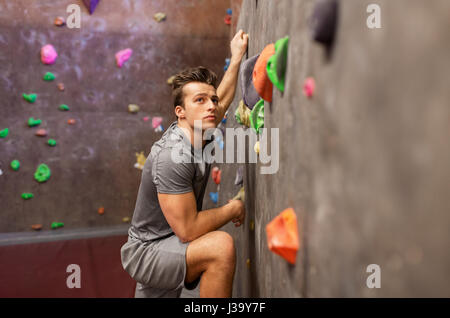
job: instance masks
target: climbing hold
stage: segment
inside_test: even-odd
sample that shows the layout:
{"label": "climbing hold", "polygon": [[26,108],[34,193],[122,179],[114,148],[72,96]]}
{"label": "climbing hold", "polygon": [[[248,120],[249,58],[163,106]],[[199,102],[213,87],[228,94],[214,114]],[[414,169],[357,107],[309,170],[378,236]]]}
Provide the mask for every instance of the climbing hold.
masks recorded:
{"label": "climbing hold", "polygon": [[254,222],[252,219],[249,224],[249,227],[252,232],[254,229]]}
{"label": "climbing hold", "polygon": [[41,48],[41,59],[42,63],[49,65],[54,64],[58,56],[58,55],[55,49],[52,45],[48,44]]}
{"label": "climbing hold", "polygon": [[52,222],[51,224],[51,228],[54,229],[61,228],[59,227],[64,227],[64,223],[60,222]]}
{"label": "climbing hold", "polygon": [[65,25],[65,21],[63,17],[57,17],[56,19],[55,17],[54,24],[55,26],[59,26],[60,27]]}
{"label": "climbing hold", "polygon": [[313,97],[315,90],[315,82],[314,78],[310,77],[307,77],[305,81],[303,87],[303,92],[305,96],[309,98]]}
{"label": "climbing hold", "polygon": [[59,110],[65,111],[69,111],[69,107],[65,104],[61,104],[59,107]]}
{"label": "climbing hold", "polygon": [[42,224],[33,224],[35,225],[31,225],[31,228],[36,231],[38,231],[42,229]]}
{"label": "climbing hold", "polygon": [[160,125],[153,131],[158,132],[163,132],[164,130],[164,129],[162,125]]}
{"label": "climbing hold", "polygon": [[228,71],[227,70],[229,67],[231,61],[230,58],[226,58],[225,61],[224,71]]}
{"label": "climbing hold", "polygon": [[154,17],[155,21],[160,22],[165,20],[166,18],[166,14],[161,12],[159,12],[155,14]]}
{"label": "climbing hold", "polygon": [[275,54],[268,59],[267,66],[267,73],[268,77],[273,84],[282,92],[284,92],[285,84],[285,76],[287,63],[288,45],[289,41],[289,37],[285,37],[278,40],[275,44]]}
{"label": "climbing hold", "polygon": [[147,116],[146,116],[142,118],[143,120],[147,122],[150,118]]}
{"label": "climbing hold", "polygon": [[25,200],[28,200],[34,197],[35,196],[31,193],[22,193],[21,197]]}
{"label": "climbing hold", "polygon": [[51,171],[49,167],[45,164],[40,164],[37,169],[34,175],[35,180],[41,183],[46,181],[50,178],[51,174]]}
{"label": "climbing hold", "polygon": [[240,201],[245,202],[245,192],[244,187],[241,187],[241,188],[237,194],[238,195],[236,195],[231,199],[234,200],[242,200]]}
{"label": "climbing hold", "polygon": [[0,176],[3,175],[3,172],[0,168]]}
{"label": "climbing hold", "polygon": [[135,153],[137,162],[135,163],[134,167],[138,169],[142,170],[146,161],[146,158],[143,151],[139,152],[141,153]]}
{"label": "climbing hold", "polygon": [[258,155],[260,151],[260,143],[261,142],[257,141],[254,146],[254,150]]}
{"label": "climbing hold", "polygon": [[288,208],[283,211],[266,226],[266,231],[269,250],[281,256],[291,264],[295,264],[296,260],[296,255],[299,248],[299,243],[297,223],[297,218],[293,208]]}
{"label": "climbing hold", "polygon": [[241,100],[238,107],[235,112],[235,117],[237,122],[242,125],[249,127],[250,127],[250,116],[251,110],[245,105],[243,100]]}
{"label": "climbing hold", "polygon": [[243,183],[243,169],[241,165],[240,168],[239,166],[236,172],[236,176],[234,184],[237,185],[242,185]]}
{"label": "climbing hold", "polygon": [[55,141],[57,140],[51,139],[48,140],[48,145],[53,147],[56,146],[57,142]]}
{"label": "climbing hold", "polygon": [[226,124],[227,118],[227,114],[226,112],[222,120],[221,119],[221,123]]}
{"label": "climbing hold", "polygon": [[22,95],[24,99],[30,103],[34,103],[36,101],[37,95],[35,94],[24,94]]}
{"label": "climbing hold", "polygon": [[210,192],[209,195],[210,199],[212,200],[214,204],[217,204],[218,200],[218,192]]}
{"label": "climbing hold", "polygon": [[103,215],[105,211],[105,208],[104,207],[100,207],[99,209],[98,207],[98,213],[99,215]]}
{"label": "climbing hold", "polygon": [[43,80],[48,81],[53,81],[56,77],[53,73],[49,72],[48,72],[44,75]]}
{"label": "climbing hold", "polygon": [[10,165],[13,170],[16,171],[20,168],[20,162],[17,160],[13,160]]}
{"label": "climbing hold", "polygon": [[250,110],[253,109],[254,105],[259,101],[260,97],[254,86],[253,81],[253,72],[255,64],[259,57],[259,54],[244,61],[241,67],[240,73],[239,78],[240,76],[240,84],[244,103],[247,105]]}
{"label": "climbing hold", "polygon": [[253,84],[256,90],[261,97],[268,102],[272,102],[273,84],[269,79],[267,75],[267,62],[269,58],[275,54],[275,46],[272,42],[271,44],[267,45],[261,53],[255,64],[252,77],[253,79]]}
{"label": "climbing hold", "polygon": [[76,121],[75,119],[69,119],[67,122],[68,124],[73,125],[77,122]]}
{"label": "climbing hold", "polygon": [[126,223],[130,222],[130,218],[128,217],[124,217],[123,219],[122,217],[122,222]]}
{"label": "climbing hold", "polygon": [[163,118],[161,117],[153,117],[152,120],[152,126],[154,129],[161,125],[163,120]]}
{"label": "climbing hold", "polygon": [[127,48],[116,53],[115,57],[116,59],[117,66],[121,68],[126,61],[130,58],[133,52],[133,50],[129,48]]}
{"label": "climbing hold", "polygon": [[261,98],[259,102],[258,102],[250,113],[249,119],[250,123],[250,126],[254,129],[257,134],[260,134],[262,131],[263,126],[264,128],[264,100],[262,99]]}
{"label": "climbing hold", "polygon": [[6,138],[4,137],[8,136],[9,132],[9,130],[10,129],[6,128],[0,131],[0,138]]}
{"label": "climbing hold", "polygon": [[225,24],[227,25],[231,25],[232,17],[232,16],[227,14],[224,19]]}
{"label": "climbing hold", "polygon": [[91,15],[93,14],[100,0],[83,0],[84,3],[90,14]]}
{"label": "climbing hold", "polygon": [[39,119],[35,119],[32,117],[30,117],[28,121],[28,126],[31,127],[37,126],[41,124],[42,121]]}
{"label": "climbing hold", "polygon": [[40,129],[36,131],[35,135],[41,137],[45,137],[47,135],[47,131],[44,129]]}
{"label": "climbing hold", "polygon": [[251,266],[251,262],[250,259],[247,259],[246,262],[247,268],[251,269],[250,268]]}
{"label": "climbing hold", "polygon": [[62,83],[58,83],[57,86],[58,90],[63,91],[65,90],[64,84]]}
{"label": "climbing hold", "polygon": [[226,10],[226,14],[228,15],[232,15],[232,10],[233,9],[229,8]]}
{"label": "climbing hold", "polygon": [[321,0],[316,3],[314,8],[313,13],[311,17],[308,22],[309,27],[311,36],[313,40],[322,44],[329,46],[333,43],[336,31],[338,5],[337,0]]}
{"label": "climbing hold", "polygon": [[128,107],[128,111],[131,113],[135,113],[139,112],[140,109],[138,105],[134,104],[129,104]]}
{"label": "climbing hold", "polygon": [[220,184],[221,180],[221,171],[218,167],[214,167],[212,170],[212,178],[213,180],[217,185]]}
{"label": "climbing hold", "polygon": [[174,80],[176,76],[174,75],[173,75],[167,79],[167,83],[168,85],[172,85]]}

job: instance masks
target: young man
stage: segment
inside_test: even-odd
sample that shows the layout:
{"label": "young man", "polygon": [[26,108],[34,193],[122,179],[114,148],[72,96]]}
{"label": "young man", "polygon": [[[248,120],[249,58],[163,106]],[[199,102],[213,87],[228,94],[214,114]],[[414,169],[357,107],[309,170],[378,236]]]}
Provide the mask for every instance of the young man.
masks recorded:
{"label": "young man", "polygon": [[[202,211],[202,202],[211,166],[203,160],[193,160],[195,149],[204,148],[210,141],[203,140],[203,133],[206,129],[215,128],[221,121],[234,97],[240,64],[247,48],[248,36],[241,29],[235,36],[230,44],[232,56],[229,67],[216,91],[216,75],[204,67],[189,69],[177,75],[173,84],[173,89],[175,112],[178,120],[170,125],[160,140],[153,145],[144,167],[128,240],[121,249],[122,266],[137,282],[135,297],[179,297],[182,288],[193,289],[200,283],[200,297],[231,297],[235,265],[235,252],[233,239],[228,233],[216,230],[231,221],[237,226],[243,224],[245,215],[244,204],[239,200],[233,200],[221,207]],[[202,132],[194,128],[194,121],[202,123]],[[174,155],[181,156],[182,160],[174,162]],[[194,143],[194,139],[201,140],[203,145]]]}

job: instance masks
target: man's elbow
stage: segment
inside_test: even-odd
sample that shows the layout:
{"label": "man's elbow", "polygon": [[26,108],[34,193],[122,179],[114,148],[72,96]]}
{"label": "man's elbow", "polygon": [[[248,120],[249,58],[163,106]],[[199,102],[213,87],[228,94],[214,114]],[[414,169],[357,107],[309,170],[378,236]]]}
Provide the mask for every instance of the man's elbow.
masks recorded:
{"label": "man's elbow", "polygon": [[183,231],[179,231],[175,233],[176,235],[182,243],[188,243],[194,240],[192,233],[187,232],[189,231],[184,230]]}

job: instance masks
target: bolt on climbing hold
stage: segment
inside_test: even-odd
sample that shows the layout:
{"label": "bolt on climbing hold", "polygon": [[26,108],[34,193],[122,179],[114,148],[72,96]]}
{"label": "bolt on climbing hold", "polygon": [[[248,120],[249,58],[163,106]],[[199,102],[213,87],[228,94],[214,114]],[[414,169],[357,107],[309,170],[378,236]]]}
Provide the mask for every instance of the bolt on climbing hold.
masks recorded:
{"label": "bolt on climbing hold", "polygon": [[65,111],[69,111],[70,110],[68,106],[69,105],[63,104],[62,103],[59,107],[59,110]]}
{"label": "bolt on climbing hold", "polygon": [[134,51],[130,48],[127,48],[116,53],[115,57],[116,59],[117,66],[121,68],[126,61],[128,61],[131,56],[133,52]]}
{"label": "bolt on climbing hold", "polygon": [[243,100],[241,100],[235,112],[235,118],[238,123],[245,126],[250,127],[250,115],[251,111],[245,104]]}
{"label": "bolt on climbing hold", "polygon": [[42,224],[34,224],[30,226],[32,227],[31,228],[36,231],[38,231],[42,229]]}
{"label": "bolt on climbing hold", "polygon": [[90,14],[91,15],[93,14],[96,8],[100,1],[101,0],[83,0],[84,3]]}
{"label": "bolt on climbing hold", "polygon": [[160,125],[153,131],[158,132],[163,132],[164,130],[164,129],[162,125]]}
{"label": "bolt on climbing hold", "polygon": [[243,183],[243,169],[241,165],[240,168],[239,166],[236,172],[236,175],[234,184],[237,185],[242,185]]}
{"label": "bolt on climbing hold", "polygon": [[261,142],[257,141],[254,146],[254,150],[258,155],[260,151],[260,143]]}
{"label": "bolt on climbing hold", "polygon": [[6,128],[0,131],[0,138],[6,138],[4,137],[8,136],[9,132],[9,130],[10,129]]}
{"label": "bolt on climbing hold", "polygon": [[232,15],[232,10],[233,9],[229,8],[226,10],[226,14],[228,15]]}
{"label": "bolt on climbing hold", "polygon": [[3,172],[0,168],[0,176],[3,175]]}
{"label": "bolt on climbing hold", "polygon": [[163,120],[163,118],[161,117],[153,117],[152,120],[152,126],[154,129],[161,125]]}
{"label": "bolt on climbing hold", "polygon": [[76,121],[75,119],[69,119],[67,122],[68,124],[73,125],[77,122]]}
{"label": "bolt on climbing hold", "polygon": [[250,259],[247,259],[246,262],[247,267],[249,270],[251,266],[251,262]]}
{"label": "bolt on climbing hold", "polygon": [[57,17],[56,19],[55,17],[54,24],[55,26],[59,26],[60,27],[65,25],[66,24],[64,18],[62,17]]}
{"label": "bolt on climbing hold", "polygon": [[253,74],[252,79],[253,77],[253,84],[255,88],[258,93],[265,101],[272,102],[273,88],[273,84],[269,79],[267,75],[267,63],[270,57],[275,54],[275,46],[272,42],[264,48],[257,60],[254,67]]}
{"label": "bolt on climbing hold", "polygon": [[268,224],[267,223],[266,229],[267,239],[269,250],[279,255],[285,259],[291,264],[295,264],[296,260],[296,255],[299,248],[299,243],[297,223],[297,218],[293,208],[288,208],[283,211]]}
{"label": "bolt on climbing hold", "polygon": [[48,44],[41,48],[41,59],[42,63],[49,65],[54,64],[58,56],[58,55],[55,49],[52,45]]}
{"label": "bolt on climbing hold", "polygon": [[254,222],[252,219],[249,224],[249,227],[252,232],[254,229]]}
{"label": "bolt on climbing hold", "polygon": [[226,58],[225,61],[224,71],[227,71],[228,67],[229,68],[231,60],[230,58]]}
{"label": "bolt on climbing hold", "polygon": [[60,222],[53,222],[51,223],[51,227],[52,229],[56,229],[59,228],[64,227],[64,223]]}
{"label": "bolt on climbing hold", "polygon": [[303,87],[303,92],[306,97],[310,98],[314,96],[316,84],[314,78],[310,77],[307,77],[305,81]]}
{"label": "bolt on climbing hold", "polygon": [[146,116],[142,118],[143,120],[147,122],[150,118],[151,117]]}
{"label": "bolt on climbing hold", "polygon": [[63,91],[65,90],[65,87],[63,83],[58,83],[57,86],[58,90]]}
{"label": "bolt on climbing hold", "polygon": [[56,146],[57,142],[55,141],[57,140],[51,139],[48,140],[48,145],[53,147]]}
{"label": "bolt on climbing hold", "polygon": [[212,200],[214,204],[217,204],[218,200],[218,192],[210,192],[209,195],[210,199]]}
{"label": "bolt on climbing hold", "polygon": [[135,113],[139,112],[140,109],[138,105],[134,104],[129,104],[128,107],[128,112],[133,113]]}
{"label": "bolt on climbing hold", "polygon": [[41,124],[42,121],[39,119],[35,119],[32,117],[30,117],[28,121],[28,126],[31,127],[37,126]]}
{"label": "bolt on climbing hold", "polygon": [[44,129],[40,129],[36,131],[35,135],[41,137],[45,137],[47,135],[47,131]]}
{"label": "bolt on climbing hold", "polygon": [[288,48],[289,40],[288,36],[278,40],[275,44],[275,54],[270,57],[267,62],[267,73],[268,77],[273,84],[282,92],[284,92],[285,84],[285,77],[287,62]]}
{"label": "bolt on climbing hold", "polygon": [[57,77],[53,74],[54,73],[48,72],[43,76],[43,80],[46,81],[52,81]]}
{"label": "bolt on climbing hold", "polygon": [[336,31],[337,20],[338,2],[335,0],[321,0],[316,2],[312,15],[309,19],[308,24],[311,36],[313,40],[326,46],[329,46],[333,43]]}
{"label": "bolt on climbing hold", "polygon": [[10,165],[13,170],[16,171],[20,168],[20,162],[17,160],[13,160]]}
{"label": "bolt on climbing hold", "polygon": [[21,196],[24,200],[28,200],[34,197],[35,196],[31,193],[22,193]]}
{"label": "bolt on climbing hold", "polygon": [[239,77],[240,81],[240,85],[244,102],[251,111],[254,106],[261,98],[255,88],[253,84],[253,73],[255,65],[260,55],[258,54],[244,61],[240,69]]}
{"label": "bolt on climbing hold", "polygon": [[130,219],[129,217],[126,217],[122,218],[122,220],[123,223],[127,223],[131,220]]}
{"label": "bolt on climbing hold", "polygon": [[240,201],[245,202],[245,191],[244,187],[241,187],[241,188],[237,194],[231,199],[234,200],[242,200]]}
{"label": "bolt on climbing hold", "polygon": [[36,181],[41,182],[39,183],[45,182],[49,179],[51,175],[51,171],[49,167],[45,164],[40,164],[35,172],[34,177]]}
{"label": "bolt on climbing hold", "polygon": [[264,101],[265,100],[261,99],[260,100],[251,111],[249,117],[250,125],[254,130],[257,134],[258,134],[262,133],[262,129],[264,126]]}
{"label": "bolt on climbing hold", "polygon": [[167,83],[168,85],[172,85],[174,80],[176,76],[174,75],[173,75],[167,79]]}
{"label": "bolt on climbing hold", "polygon": [[22,95],[25,100],[30,103],[34,103],[36,101],[37,95],[35,94],[25,94],[25,93]]}
{"label": "bolt on climbing hold", "polygon": [[146,158],[143,151],[139,152],[141,153],[135,153],[137,162],[135,163],[134,167],[138,169],[142,170],[145,164],[146,160]]}
{"label": "bolt on climbing hold", "polygon": [[155,21],[160,22],[164,21],[166,18],[167,17],[165,13],[159,12],[155,14],[154,13],[154,17],[153,15]]}
{"label": "bolt on climbing hold", "polygon": [[97,211],[99,215],[103,215],[105,212],[105,208],[103,207],[98,208],[98,211]]}
{"label": "bolt on climbing hold", "polygon": [[227,14],[224,19],[225,24],[227,25],[231,25],[232,17],[231,15]]}
{"label": "bolt on climbing hold", "polygon": [[217,185],[220,184],[221,178],[221,171],[218,167],[214,167],[212,170],[212,178],[213,180]]}

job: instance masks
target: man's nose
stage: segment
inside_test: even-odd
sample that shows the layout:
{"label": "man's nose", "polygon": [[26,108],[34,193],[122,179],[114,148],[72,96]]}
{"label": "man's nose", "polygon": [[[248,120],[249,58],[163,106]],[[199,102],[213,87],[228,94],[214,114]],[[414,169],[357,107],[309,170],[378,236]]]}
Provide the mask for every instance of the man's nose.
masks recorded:
{"label": "man's nose", "polygon": [[215,111],[215,110],[217,106],[214,102],[213,100],[209,99],[207,107],[209,111]]}

